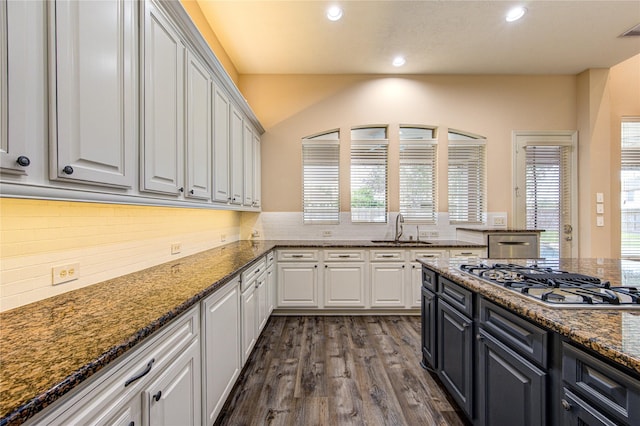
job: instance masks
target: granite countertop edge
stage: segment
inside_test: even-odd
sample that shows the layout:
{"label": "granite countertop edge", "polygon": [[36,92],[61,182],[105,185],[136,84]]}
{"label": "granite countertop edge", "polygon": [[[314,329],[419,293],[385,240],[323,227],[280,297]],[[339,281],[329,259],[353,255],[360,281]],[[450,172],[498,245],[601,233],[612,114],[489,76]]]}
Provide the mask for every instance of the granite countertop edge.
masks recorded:
{"label": "granite countertop edge", "polygon": [[[128,352],[166,324],[176,318],[201,301],[221,288],[233,278],[249,268],[259,259],[270,251],[277,248],[305,248],[310,249],[319,248],[378,248],[382,249],[395,248],[421,249],[460,248],[485,248],[485,245],[453,240],[432,240],[430,244],[414,243],[407,243],[395,244],[394,242],[376,243],[366,240],[333,240],[329,241],[317,240],[258,240],[250,241],[244,240],[245,243],[260,247],[257,253],[241,267],[228,271],[225,276],[217,279],[208,286],[164,313],[151,322],[120,342],[110,347],[96,358],[77,369],[73,371],[58,383],[32,397],[25,399],[12,409],[5,412],[0,420],[0,426],[20,424],[32,417],[120,357]],[[127,275],[143,274],[156,268],[173,264],[178,264],[186,258],[182,258]],[[219,250],[225,247],[233,247],[243,242],[239,241],[207,250],[186,257],[196,257],[206,252]],[[47,302],[47,299],[30,305]],[[84,289],[103,284],[97,283]],[[65,293],[56,297],[64,297]],[[19,307],[14,310],[19,310],[24,307]],[[120,277],[113,280],[124,278]]]}

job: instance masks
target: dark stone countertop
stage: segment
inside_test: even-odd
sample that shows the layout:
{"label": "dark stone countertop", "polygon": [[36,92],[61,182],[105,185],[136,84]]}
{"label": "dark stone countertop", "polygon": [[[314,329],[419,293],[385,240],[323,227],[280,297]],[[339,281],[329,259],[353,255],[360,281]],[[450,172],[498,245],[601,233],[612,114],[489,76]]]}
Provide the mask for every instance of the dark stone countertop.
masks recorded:
{"label": "dark stone countertop", "polygon": [[0,313],[0,425],[22,423],[141,342],[155,331],[217,290],[232,278],[246,269],[256,260],[275,247],[304,248],[382,248],[399,247],[411,249],[448,248],[482,248],[486,246],[456,241],[434,240],[428,245],[418,244],[373,243],[365,240],[312,240],[262,241],[261,240],[236,242],[103,282]]}
{"label": "dark stone countertop", "polygon": [[[418,259],[428,268],[476,292],[498,304],[551,330],[556,332],[572,341],[592,350],[635,373],[638,378],[640,373],[640,309],[591,309],[546,307],[522,295],[476,278],[462,272],[458,268],[464,262],[451,259]],[[640,286],[640,262],[628,260],[602,259],[519,260],[511,259],[507,260],[491,259],[490,263],[503,263],[534,264],[599,277],[610,281],[611,286]]]}

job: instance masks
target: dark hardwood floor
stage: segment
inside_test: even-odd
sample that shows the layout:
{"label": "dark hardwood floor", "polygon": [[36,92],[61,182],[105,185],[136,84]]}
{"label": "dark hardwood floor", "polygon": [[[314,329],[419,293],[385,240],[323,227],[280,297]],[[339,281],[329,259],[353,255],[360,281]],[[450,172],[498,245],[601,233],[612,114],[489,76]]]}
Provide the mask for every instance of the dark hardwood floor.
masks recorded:
{"label": "dark hardwood floor", "polygon": [[272,316],[217,420],[216,425],[411,425],[464,425],[465,423],[432,375],[420,367],[420,316]]}

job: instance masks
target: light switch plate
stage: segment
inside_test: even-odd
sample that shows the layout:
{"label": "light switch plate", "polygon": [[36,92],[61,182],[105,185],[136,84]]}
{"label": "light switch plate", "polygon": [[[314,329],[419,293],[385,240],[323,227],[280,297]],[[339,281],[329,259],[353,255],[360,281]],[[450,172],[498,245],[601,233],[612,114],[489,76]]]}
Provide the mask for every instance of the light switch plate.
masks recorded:
{"label": "light switch plate", "polygon": [[599,203],[603,203],[604,201],[604,197],[603,193],[599,192],[597,193],[596,194],[596,202]]}
{"label": "light switch plate", "polygon": [[604,212],[604,204],[602,203],[597,203],[596,206],[596,213],[599,214],[603,214]]}
{"label": "light switch plate", "polygon": [[596,219],[596,226],[601,227],[605,226],[604,225],[604,217],[602,216],[597,216]]}

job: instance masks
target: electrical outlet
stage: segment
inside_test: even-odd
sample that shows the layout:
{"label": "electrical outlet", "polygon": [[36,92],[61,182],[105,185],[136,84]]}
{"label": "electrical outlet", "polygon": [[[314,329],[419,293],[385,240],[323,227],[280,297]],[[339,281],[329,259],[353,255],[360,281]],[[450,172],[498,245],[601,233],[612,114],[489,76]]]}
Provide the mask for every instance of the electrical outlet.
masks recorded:
{"label": "electrical outlet", "polygon": [[174,243],[172,244],[171,245],[171,253],[172,255],[179,254],[181,251],[181,243]]}
{"label": "electrical outlet", "polygon": [[222,241],[220,242],[226,242],[226,234],[221,234],[220,240]]}
{"label": "electrical outlet", "polygon": [[58,266],[52,268],[52,284],[56,285],[76,280],[79,278],[79,263],[77,262],[75,263]]}
{"label": "electrical outlet", "polygon": [[260,232],[257,230],[253,230],[252,234],[251,235],[252,238],[259,238],[260,236]]}
{"label": "electrical outlet", "polygon": [[494,226],[506,226],[506,217],[504,216],[494,216],[492,220]]}
{"label": "electrical outlet", "polygon": [[438,238],[439,236],[439,232],[437,231],[429,231],[427,237],[430,238]]}
{"label": "electrical outlet", "polygon": [[324,230],[326,231],[322,231],[322,236],[325,237],[332,237],[332,231],[328,230]]}
{"label": "electrical outlet", "polygon": [[428,238],[430,235],[430,231],[422,230],[420,230],[419,233],[419,237],[423,237]]}

